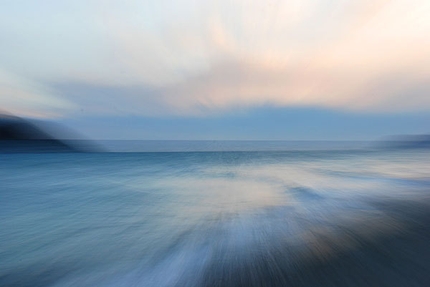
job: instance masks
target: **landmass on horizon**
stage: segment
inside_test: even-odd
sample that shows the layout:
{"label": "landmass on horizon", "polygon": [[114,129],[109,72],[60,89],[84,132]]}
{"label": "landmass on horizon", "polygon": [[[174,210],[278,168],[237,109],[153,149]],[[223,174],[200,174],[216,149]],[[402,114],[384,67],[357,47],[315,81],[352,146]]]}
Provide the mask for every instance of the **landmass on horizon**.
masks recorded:
{"label": "landmass on horizon", "polygon": [[39,126],[30,120],[14,116],[4,114],[0,114],[0,152],[13,153],[29,153],[76,152],[101,151],[95,144],[88,140],[82,141],[84,140],[76,139],[73,141],[62,139],[58,136],[54,134]]}
{"label": "landmass on horizon", "polygon": [[71,135],[67,133],[59,134],[58,129],[67,129],[60,125],[55,125],[57,133],[48,127],[47,122],[37,123],[33,120],[5,114],[0,114],[0,152],[24,153],[29,152],[102,152],[112,151],[117,152],[166,152],[201,151],[277,151],[298,150],[369,149],[405,149],[430,148],[430,135],[407,135],[387,137],[378,141],[326,141],[310,140],[306,141],[252,140],[131,140],[108,140],[96,142],[88,139],[76,138],[70,139]]}

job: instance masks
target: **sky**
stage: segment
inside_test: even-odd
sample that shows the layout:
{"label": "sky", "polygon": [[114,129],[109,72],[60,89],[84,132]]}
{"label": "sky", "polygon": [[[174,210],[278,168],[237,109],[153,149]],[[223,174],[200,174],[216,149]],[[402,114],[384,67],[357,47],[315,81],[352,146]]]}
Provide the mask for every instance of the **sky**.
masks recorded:
{"label": "sky", "polygon": [[59,122],[93,139],[264,139],[289,140],[374,139],[385,135],[430,133],[430,1],[426,0],[319,0],[245,0],[118,1],[110,0],[38,0],[0,0],[0,110],[19,116]]}

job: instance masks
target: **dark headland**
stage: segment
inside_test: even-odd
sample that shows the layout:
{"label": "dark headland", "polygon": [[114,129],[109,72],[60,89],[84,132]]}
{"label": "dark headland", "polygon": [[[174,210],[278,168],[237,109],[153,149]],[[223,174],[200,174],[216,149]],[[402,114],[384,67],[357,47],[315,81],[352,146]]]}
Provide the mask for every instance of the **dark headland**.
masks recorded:
{"label": "dark headland", "polygon": [[74,140],[62,140],[31,121],[14,116],[0,114],[0,153],[45,153],[68,152],[91,152],[98,151],[98,149],[88,141]]}

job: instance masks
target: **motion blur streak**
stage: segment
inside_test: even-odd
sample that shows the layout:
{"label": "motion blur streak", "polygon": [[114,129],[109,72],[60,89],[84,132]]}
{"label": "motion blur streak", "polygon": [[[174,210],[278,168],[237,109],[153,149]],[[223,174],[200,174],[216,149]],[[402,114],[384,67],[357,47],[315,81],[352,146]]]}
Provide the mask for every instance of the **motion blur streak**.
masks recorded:
{"label": "motion blur streak", "polygon": [[[36,153],[71,152],[95,152],[103,150],[90,140],[85,140],[64,127],[55,124],[51,122],[33,121],[6,114],[0,114],[0,153]],[[59,137],[64,138],[70,137],[74,140],[69,140],[59,139]]]}
{"label": "motion blur streak", "polygon": [[429,224],[430,150],[393,148],[389,149],[357,149],[254,151],[107,153],[0,154],[0,286],[101,286],[354,286],[425,286],[430,280],[430,231]]}
{"label": "motion blur streak", "polygon": [[79,117],[84,113],[88,116],[118,116],[122,115],[200,117],[267,105],[278,107],[319,107],[344,111],[377,112],[413,112],[430,110],[430,84],[430,2],[426,0],[352,0],[346,1],[316,0],[244,0],[148,0],[144,1],[126,0],[78,0],[44,1],[4,1],[0,13],[0,107],[23,116],[47,118]]}

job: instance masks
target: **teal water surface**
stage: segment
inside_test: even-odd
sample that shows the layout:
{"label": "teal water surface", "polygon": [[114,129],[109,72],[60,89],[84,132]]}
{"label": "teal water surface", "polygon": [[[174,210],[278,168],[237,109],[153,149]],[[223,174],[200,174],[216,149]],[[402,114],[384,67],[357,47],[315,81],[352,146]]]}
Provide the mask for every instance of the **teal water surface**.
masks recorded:
{"label": "teal water surface", "polygon": [[0,286],[316,286],[422,286],[430,277],[428,241],[428,212],[430,177],[430,151],[426,150],[332,150],[180,152],[16,154],[0,154]]}

